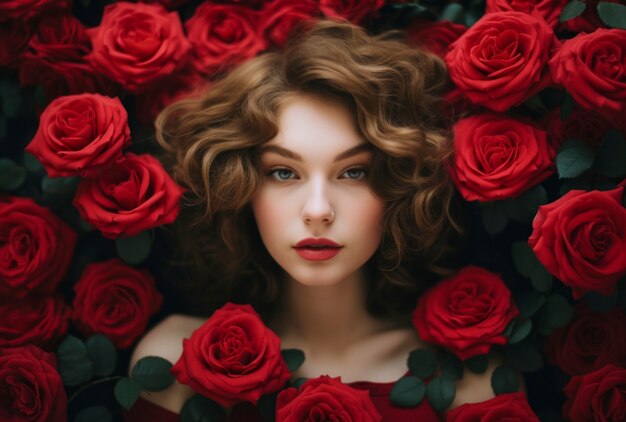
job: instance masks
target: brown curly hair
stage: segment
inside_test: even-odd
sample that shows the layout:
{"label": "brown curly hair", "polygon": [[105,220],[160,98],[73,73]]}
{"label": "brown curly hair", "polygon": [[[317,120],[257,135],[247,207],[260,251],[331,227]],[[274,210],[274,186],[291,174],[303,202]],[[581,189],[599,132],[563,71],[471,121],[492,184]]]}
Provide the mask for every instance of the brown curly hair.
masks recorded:
{"label": "brown curly hair", "polygon": [[251,303],[262,312],[270,312],[280,295],[281,270],[263,246],[249,205],[261,181],[258,149],[277,134],[277,116],[282,104],[292,95],[311,94],[324,96],[340,101],[352,110],[359,133],[375,147],[368,178],[372,189],[385,203],[382,243],[369,263],[368,305],[371,313],[381,315],[405,314],[414,307],[419,293],[440,277],[451,272],[441,263],[449,248],[450,235],[460,230],[452,214],[454,190],[443,165],[452,151],[450,123],[442,111],[442,95],[448,83],[445,65],[438,57],[406,45],[397,31],[374,36],[347,22],[322,21],[310,24],[290,41],[284,50],[265,53],[241,65],[210,86],[206,93],[197,98],[182,100],[166,108],[156,120],[158,142],[166,150],[163,160],[177,182],[189,189],[181,215],[173,229],[177,241],[172,260],[176,267],[175,277],[187,312],[207,313],[227,300]]}

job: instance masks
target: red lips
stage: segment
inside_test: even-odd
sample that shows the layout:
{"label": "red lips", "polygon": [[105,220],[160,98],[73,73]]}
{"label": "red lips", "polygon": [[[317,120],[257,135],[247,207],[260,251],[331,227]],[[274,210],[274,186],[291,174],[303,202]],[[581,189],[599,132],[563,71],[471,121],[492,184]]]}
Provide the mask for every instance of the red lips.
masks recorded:
{"label": "red lips", "polygon": [[341,248],[342,246],[333,241],[329,239],[323,238],[307,238],[298,242],[294,247],[298,248],[303,247],[319,247],[323,246],[337,248]]}

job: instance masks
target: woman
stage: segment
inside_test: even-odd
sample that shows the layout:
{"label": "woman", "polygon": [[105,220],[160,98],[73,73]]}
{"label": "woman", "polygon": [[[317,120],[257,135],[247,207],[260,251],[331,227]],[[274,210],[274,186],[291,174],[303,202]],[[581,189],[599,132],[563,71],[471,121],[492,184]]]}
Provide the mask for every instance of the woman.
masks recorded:
{"label": "woman", "polygon": [[[453,270],[443,265],[454,228],[459,230],[451,215],[453,188],[443,166],[452,149],[448,122],[441,110],[441,96],[446,87],[445,65],[435,56],[407,46],[388,33],[374,37],[347,23],[322,22],[293,38],[284,51],[267,53],[240,66],[214,85],[201,98],[182,101],[170,107],[157,119],[157,138],[169,154],[167,158],[177,182],[189,188],[187,213],[198,218],[178,220],[187,224],[181,235],[182,266],[193,267],[205,280],[205,295],[215,302],[204,309],[206,314],[227,300],[252,304],[281,340],[281,347],[301,349],[307,358],[291,378],[329,375],[370,393],[384,420],[437,420],[441,417],[424,401],[413,409],[394,407],[387,397],[392,383],[407,373],[407,356],[415,348],[428,348],[409,321],[420,292]],[[182,353],[182,344],[207,318],[172,315],[146,334],[134,351],[130,368],[143,356],[157,355],[176,363]],[[163,392],[146,394],[134,410],[134,417],[152,412],[173,418],[193,392],[188,386],[177,383]],[[465,402],[483,401],[493,396],[489,382],[493,364],[483,375],[466,375],[458,384],[454,407]]]}

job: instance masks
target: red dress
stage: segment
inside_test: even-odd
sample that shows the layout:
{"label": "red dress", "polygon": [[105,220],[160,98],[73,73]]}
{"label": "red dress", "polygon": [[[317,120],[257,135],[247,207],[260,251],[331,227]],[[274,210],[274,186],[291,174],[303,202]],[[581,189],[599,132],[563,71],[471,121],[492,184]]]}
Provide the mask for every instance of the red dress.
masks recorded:
{"label": "red dress", "polygon": [[[445,420],[429,404],[425,398],[418,406],[411,408],[403,408],[393,405],[389,399],[389,395],[395,382],[383,383],[360,381],[347,384],[355,388],[369,390],[373,403],[381,415],[384,422],[412,422],[416,421],[425,422],[439,422]],[[123,412],[125,422],[180,422],[179,414],[170,411],[140,397],[130,411]],[[243,404],[235,406],[228,420],[230,422],[262,422],[263,420],[252,405]]]}

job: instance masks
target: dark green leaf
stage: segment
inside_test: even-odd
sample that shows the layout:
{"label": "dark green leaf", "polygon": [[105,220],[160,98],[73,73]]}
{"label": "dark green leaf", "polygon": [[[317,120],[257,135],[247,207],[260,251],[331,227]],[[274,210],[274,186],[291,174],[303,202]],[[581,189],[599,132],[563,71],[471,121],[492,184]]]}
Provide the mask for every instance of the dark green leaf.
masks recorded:
{"label": "dark green leaf", "polygon": [[125,409],[129,410],[133,405],[138,398],[143,388],[135,380],[128,378],[123,378],[117,382],[114,388],[114,394],[116,399]]}
{"label": "dark green leaf", "polygon": [[542,355],[529,341],[523,341],[522,342],[505,346],[505,358],[506,362],[515,368],[524,372],[532,372],[541,368],[544,364]]}
{"label": "dark green leaf", "polygon": [[592,190],[591,184],[589,180],[585,177],[586,178],[581,178],[569,179],[563,180],[559,192],[560,196],[564,196],[567,192],[573,189],[578,190]]}
{"label": "dark green leaf", "polygon": [[276,409],[277,393],[262,395],[258,402],[257,407],[264,421],[274,421],[276,418]]}
{"label": "dark green leaf", "polygon": [[62,378],[65,385],[70,386],[76,386],[85,382],[93,378],[93,364],[88,355],[85,344],[81,340],[74,336],[68,335],[61,343],[57,350],[57,362],[58,370]]}
{"label": "dark green leaf", "polygon": [[480,374],[485,372],[487,368],[489,361],[488,355],[478,355],[465,360],[464,363],[467,369],[474,373]]}
{"label": "dark green leaf", "polygon": [[454,399],[456,392],[456,387],[454,381],[451,380],[444,377],[437,377],[430,381],[427,386],[427,397],[429,402],[434,409],[438,411],[442,411],[450,406],[450,405]]}
{"label": "dark green leaf", "polygon": [[439,20],[444,21],[450,21],[455,23],[460,24],[464,23],[464,9],[462,5],[458,3],[449,3],[445,7],[440,16]]}
{"label": "dark green leaf", "polygon": [[512,253],[515,267],[520,274],[531,279],[531,283],[536,290],[544,292],[550,290],[552,283],[552,277],[537,258],[532,249],[525,240],[513,243],[512,248]]}
{"label": "dark green leaf", "polygon": [[440,350],[437,356],[438,364],[442,372],[442,375],[449,379],[453,380],[457,380],[462,378],[464,369],[463,363],[459,357],[455,354],[447,350],[441,349]]}
{"label": "dark green leaf", "polygon": [[186,401],[181,410],[180,417],[181,422],[218,422],[224,420],[226,415],[224,410],[217,404],[211,400],[203,396],[196,394]]}
{"label": "dark green leaf", "polygon": [[286,363],[289,370],[293,372],[297,370],[303,363],[305,359],[304,351],[297,349],[285,349],[280,351],[283,358]]}
{"label": "dark green leaf", "polygon": [[482,204],[482,211],[481,215],[483,224],[486,230],[490,235],[494,235],[500,233],[506,228],[508,221],[508,217],[503,204],[501,201],[491,202]]}
{"label": "dark green leaf", "polygon": [[5,191],[11,191],[19,189],[24,183],[26,176],[26,170],[11,160],[6,158],[0,158],[0,190]]}
{"label": "dark green leaf", "polygon": [[581,15],[584,11],[586,7],[586,2],[579,0],[572,0],[564,7],[559,18],[559,22],[563,22]]}
{"label": "dark green leaf", "polygon": [[98,334],[90,337],[85,343],[88,354],[93,363],[94,375],[98,377],[105,377],[111,375],[115,370],[117,363],[117,351],[113,343],[108,338],[103,335]]}
{"label": "dark green leaf", "polygon": [[515,327],[515,321],[513,320],[514,321],[510,321],[503,333],[503,336],[508,337],[512,334],[513,330]]}
{"label": "dark green leaf", "polygon": [[554,294],[548,297],[545,305],[547,322],[551,328],[557,328],[566,325],[571,319],[575,310],[567,301],[564,297],[558,294]]}
{"label": "dark green leaf", "polygon": [[43,172],[44,168],[42,164],[38,161],[38,159],[28,152],[25,151],[23,155],[22,162],[23,166],[25,167],[27,171],[35,173]]}
{"label": "dark green leaf", "polygon": [[563,101],[561,105],[560,114],[560,119],[563,121],[567,120],[573,111],[575,107],[575,102],[572,96],[568,93],[566,93],[563,99]]}
{"label": "dark green leaf", "polygon": [[425,378],[434,373],[437,368],[437,362],[436,355],[432,351],[425,349],[417,349],[410,352],[408,360],[408,367],[413,375],[420,378]]}
{"label": "dark green leaf", "polygon": [[491,385],[493,390],[496,395],[501,394],[508,393],[517,392],[519,388],[519,385],[516,373],[510,368],[503,365],[496,368],[492,374],[491,379]]}
{"label": "dark green leaf", "polygon": [[544,113],[548,111],[547,107],[546,107],[541,98],[539,95],[535,95],[524,102],[524,104],[532,110],[539,113]]}
{"label": "dark green leaf", "polygon": [[127,264],[135,265],[140,263],[147,258],[151,251],[153,240],[153,230],[146,230],[133,237],[119,238],[116,239],[115,244],[117,253]]}
{"label": "dark green leaf", "polygon": [[293,385],[294,387],[299,389],[308,379],[304,377],[299,377],[301,378],[297,378],[293,383]]}
{"label": "dark green leaf", "polygon": [[54,205],[59,205],[66,202],[70,202],[73,198],[79,181],[79,177],[70,177],[50,178],[47,176],[42,177],[42,188],[46,201]]}
{"label": "dark green leaf", "polygon": [[104,406],[99,405],[86,408],[79,412],[73,422],[112,422],[113,418],[112,414],[108,408]]}
{"label": "dark green leaf", "polygon": [[516,319],[514,329],[508,341],[508,344],[512,344],[517,343],[521,341],[527,337],[530,333],[532,328],[532,321],[528,319]]}
{"label": "dark green leaf", "polygon": [[423,399],[426,392],[426,388],[422,380],[416,377],[408,376],[400,379],[394,384],[390,394],[390,400],[396,405],[402,407],[413,407],[418,405]]}
{"label": "dark green leaf", "polygon": [[564,142],[560,147],[556,157],[556,162],[559,178],[573,178],[578,176],[590,169],[594,161],[594,154],[591,148],[581,140],[573,139]]}
{"label": "dark green leaf", "polygon": [[606,25],[611,28],[626,29],[626,6],[622,4],[616,3],[603,2],[599,2],[597,6],[598,15],[601,21]]}
{"label": "dark green leaf", "polygon": [[604,137],[597,154],[597,167],[601,173],[609,177],[622,177],[626,175],[626,141],[619,130],[611,129]]}
{"label": "dark green leaf", "polygon": [[149,391],[161,391],[169,387],[174,382],[175,378],[170,372],[172,365],[170,362],[160,357],[154,356],[148,356],[139,360],[133,368],[131,374],[132,379],[145,389]]}
{"label": "dark green leaf", "polygon": [[584,297],[584,301],[589,307],[591,309],[596,312],[608,312],[617,304],[618,300],[618,296],[617,292],[610,296],[605,296],[600,294],[596,292],[588,292]]}
{"label": "dark green leaf", "polygon": [[517,304],[519,309],[522,316],[529,318],[537,312],[546,301],[546,296],[543,294],[535,290],[533,290],[523,295],[518,299]]}
{"label": "dark green leaf", "polygon": [[530,224],[535,216],[539,207],[547,203],[547,194],[541,183],[531,188],[518,197],[509,199],[504,201],[504,207],[505,211],[509,217],[515,220],[526,224]]}

